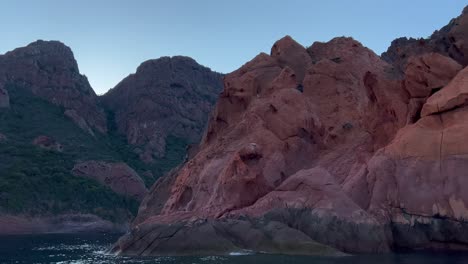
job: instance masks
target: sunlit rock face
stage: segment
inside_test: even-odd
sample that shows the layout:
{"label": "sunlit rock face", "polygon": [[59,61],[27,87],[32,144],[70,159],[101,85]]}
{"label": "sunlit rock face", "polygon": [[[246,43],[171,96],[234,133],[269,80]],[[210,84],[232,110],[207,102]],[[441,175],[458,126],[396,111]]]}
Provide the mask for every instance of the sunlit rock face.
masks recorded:
{"label": "sunlit rock face", "polygon": [[[459,41],[452,42],[460,54],[423,48],[406,61],[383,59],[351,38],[337,38],[325,43],[315,43],[306,49],[287,36],[274,44],[270,55],[262,53],[240,68],[224,77],[224,88],[218,100],[198,152],[188,161],[157,182],[143,202],[130,232],[115,244],[114,252],[130,255],[211,254],[248,249],[260,252],[299,254],[325,254],[387,252],[397,248],[422,249],[468,249],[467,218],[468,197],[463,190],[468,184],[464,176],[467,169],[467,107],[468,71],[463,69],[465,53]],[[444,28],[434,35],[440,38],[456,35],[460,42],[468,33],[464,26],[465,12],[455,25]]]}

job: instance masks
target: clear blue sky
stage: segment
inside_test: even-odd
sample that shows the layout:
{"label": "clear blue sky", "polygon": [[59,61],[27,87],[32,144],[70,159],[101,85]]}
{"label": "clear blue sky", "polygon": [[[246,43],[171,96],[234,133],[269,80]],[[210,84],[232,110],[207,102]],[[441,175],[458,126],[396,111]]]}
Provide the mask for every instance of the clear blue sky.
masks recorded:
{"label": "clear blue sky", "polygon": [[394,38],[402,36],[427,37],[435,30],[448,23],[450,19],[459,15],[466,4],[466,0],[395,0],[391,1],[365,0],[290,0],[286,1],[266,0],[135,0],[131,1],[109,0],[0,0],[0,54],[39,39],[50,40],[60,40],[72,48],[82,73],[88,76],[91,84],[98,94],[102,94],[130,73],[143,61],[168,55],[184,55],[192,57],[202,64],[220,72],[226,73],[236,69],[260,52],[268,52],[275,41],[288,34],[306,47],[316,41],[326,41],[336,36],[352,36],[379,54],[385,50]]}

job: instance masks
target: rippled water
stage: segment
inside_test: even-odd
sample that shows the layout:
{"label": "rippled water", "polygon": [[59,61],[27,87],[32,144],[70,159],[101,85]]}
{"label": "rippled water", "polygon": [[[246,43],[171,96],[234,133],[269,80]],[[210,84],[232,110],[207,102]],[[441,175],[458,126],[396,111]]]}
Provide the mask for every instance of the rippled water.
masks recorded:
{"label": "rippled water", "polygon": [[201,257],[197,256],[189,257],[171,257],[137,258],[122,257],[106,254],[106,250],[120,235],[101,234],[59,235],[45,235],[9,236],[0,237],[0,263],[58,263],[62,264],[69,263],[128,263],[195,264],[255,264],[323,264],[400,264],[468,264],[468,254],[398,254],[339,257],[316,257],[294,256],[266,255],[215,256]]}

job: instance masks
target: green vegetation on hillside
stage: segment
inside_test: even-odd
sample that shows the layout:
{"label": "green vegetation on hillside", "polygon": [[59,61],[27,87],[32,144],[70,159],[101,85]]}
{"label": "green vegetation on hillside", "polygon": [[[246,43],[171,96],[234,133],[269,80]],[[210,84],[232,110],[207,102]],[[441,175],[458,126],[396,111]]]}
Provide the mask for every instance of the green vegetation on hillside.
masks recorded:
{"label": "green vegetation on hillside", "polygon": [[[11,85],[7,87],[10,95],[11,109],[0,109],[0,132],[8,137],[7,141],[0,142],[0,212],[7,213],[23,213],[32,215],[43,214],[52,214],[76,212],[85,213],[93,213],[110,220],[117,221],[125,220],[131,214],[135,214],[138,207],[137,201],[118,195],[108,188],[90,179],[73,176],[71,170],[75,163],[88,160],[123,161],[136,170],[144,179],[148,187],[153,183],[155,179],[181,162],[185,154],[186,143],[182,140],[175,138],[169,138],[166,158],[162,159],[151,165],[143,163],[127,144],[125,138],[119,136],[113,128],[107,136],[96,133],[96,137],[91,136],[76,126],[71,120],[64,116],[64,109],[35,96],[26,88]],[[32,141],[39,135],[47,135],[63,145],[63,152],[45,150],[33,145]],[[154,177],[144,177],[146,171],[151,171]]]}

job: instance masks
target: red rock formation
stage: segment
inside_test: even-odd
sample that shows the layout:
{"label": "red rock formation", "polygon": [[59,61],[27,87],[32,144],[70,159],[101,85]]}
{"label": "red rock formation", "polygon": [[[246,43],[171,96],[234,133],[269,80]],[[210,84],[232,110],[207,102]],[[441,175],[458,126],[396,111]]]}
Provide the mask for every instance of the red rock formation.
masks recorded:
{"label": "red rock formation", "polygon": [[59,143],[54,140],[54,139],[47,136],[42,135],[37,137],[33,140],[33,144],[40,147],[41,148],[49,150],[53,150],[55,151],[62,152],[63,150],[63,146]]}
{"label": "red rock formation", "polygon": [[420,56],[411,57],[408,62],[405,73],[405,87],[412,98],[426,98],[436,91],[444,87],[463,67],[453,60],[437,53],[430,53]]}
{"label": "red rock formation", "polygon": [[115,112],[115,120],[118,131],[126,136],[129,144],[142,148],[140,155],[143,161],[151,162],[155,158],[159,158],[165,155],[167,137],[172,135],[186,140],[190,143],[198,143],[205,127],[208,116],[221,89],[221,74],[216,73],[207,68],[200,65],[190,58],[178,56],[146,61],[139,66],[135,74],[130,75],[102,97],[103,103],[111,110]]}
{"label": "red rock formation", "polygon": [[348,38],[337,38],[325,43],[315,43],[306,50],[287,36],[274,45],[270,56],[263,53],[224,78],[224,89],[219,99],[198,152],[188,161],[165,178],[158,181],[144,200],[130,233],[117,242],[114,248],[117,253],[130,255],[201,254],[223,253],[245,249],[278,253],[305,254],[334,254],[338,252],[324,250],[323,244],[345,252],[386,252],[400,247],[412,249],[468,249],[468,197],[463,191],[468,184],[464,177],[466,170],[468,101],[468,70],[461,68],[468,53],[463,42],[468,33],[465,13],[428,40],[419,43],[422,47],[416,50],[409,46],[406,56],[387,54],[386,60],[395,63],[390,65],[358,42]]}
{"label": "red rock formation", "polygon": [[465,68],[443,89],[439,91],[430,97],[423,106],[421,116],[426,116],[441,113],[460,107],[465,106],[468,100],[468,68]]}
{"label": "red rock formation", "polygon": [[[373,158],[369,160],[363,173],[357,181],[367,182],[367,189],[373,194],[369,197],[368,212],[376,216],[380,221],[392,223],[395,242],[399,247],[416,248],[433,248],[441,247],[449,249],[468,249],[465,232],[467,225],[466,220],[468,216],[468,197],[463,190],[468,184],[465,176],[467,160],[466,155],[468,148],[466,141],[468,127],[465,121],[468,116],[468,108],[462,104],[448,110],[434,113],[430,115],[425,115],[414,124],[401,129],[393,141],[386,147],[378,151]],[[445,88],[441,89],[442,93],[463,76],[468,76],[468,72],[464,70]],[[437,96],[435,93],[428,101]],[[359,188],[355,185],[349,188]]]}
{"label": "red rock formation", "polygon": [[[0,56],[0,86],[12,84],[30,89],[36,95],[54,104],[64,107],[66,111],[74,111],[76,116],[80,117],[79,119],[85,122],[86,126],[101,133],[106,133],[107,129],[105,116],[103,111],[97,105],[97,97],[93,90],[89,84],[87,78],[79,73],[78,67],[70,48],[59,42],[55,41],[37,41],[25,47],[19,48]],[[73,122],[77,120],[72,118]],[[0,102],[2,97],[0,94]]]}
{"label": "red rock formation", "polygon": [[415,122],[420,118],[422,108],[428,97],[444,87],[462,68],[458,63],[449,58],[436,53],[430,53],[422,55],[416,56],[410,58],[406,68],[403,84],[406,91],[408,91],[410,98],[408,106],[407,124],[411,124]]}
{"label": "red rock formation", "polygon": [[75,176],[87,177],[96,180],[102,184],[110,187],[116,193],[141,201],[147,193],[147,190],[143,181],[137,173],[125,163],[110,163],[102,161],[87,161],[75,165],[72,172]]}
{"label": "red rock formation", "polygon": [[[230,230],[229,225],[243,226],[236,238],[243,243],[228,248],[233,249],[246,247],[256,250],[260,248],[248,244],[249,239],[241,234],[259,231],[256,227],[239,223],[241,217],[267,218],[266,222],[279,222],[277,229],[297,238],[290,248],[310,240],[331,245],[341,250],[356,252],[388,251],[391,245],[386,240],[385,223],[380,223],[357,202],[347,196],[342,187],[348,176],[367,161],[374,151],[388,143],[399,128],[405,125],[407,112],[406,103],[408,99],[399,82],[386,72],[390,67],[377,56],[357,42],[348,38],[338,38],[326,43],[316,43],[305,53],[288,37],[276,43],[271,52],[274,56],[280,49],[282,58],[261,54],[239,69],[225,77],[225,88],[219,100],[199,152],[174,175],[166,181],[160,182],[142,204],[140,215],[135,222],[134,238],[144,235],[146,228],[177,222],[182,224],[181,230],[198,230],[213,227]],[[132,238],[122,240],[118,250],[129,253],[148,254],[165,254],[166,245],[162,243],[148,251],[140,252],[140,245],[132,244]],[[323,237],[313,225],[317,221],[337,226],[335,233]],[[296,54],[307,54],[316,64],[288,62],[287,57],[302,58]],[[292,224],[285,220],[310,222],[300,228],[287,229]],[[158,191],[162,183],[172,185],[170,193],[162,194]],[[308,67],[304,72],[304,78],[298,78],[293,68]],[[194,219],[220,219],[213,222],[199,224]],[[270,246],[279,252],[292,253],[289,249]],[[307,236],[299,238],[294,232],[298,230]],[[285,41],[293,48],[281,48]],[[298,83],[303,86],[303,93],[297,89]],[[356,232],[348,229],[353,225],[357,225]],[[359,243],[349,243],[350,239],[362,241]],[[309,249],[300,252],[306,254],[313,252]],[[218,234],[216,239],[227,238]],[[161,226],[155,230],[165,230]]]}

